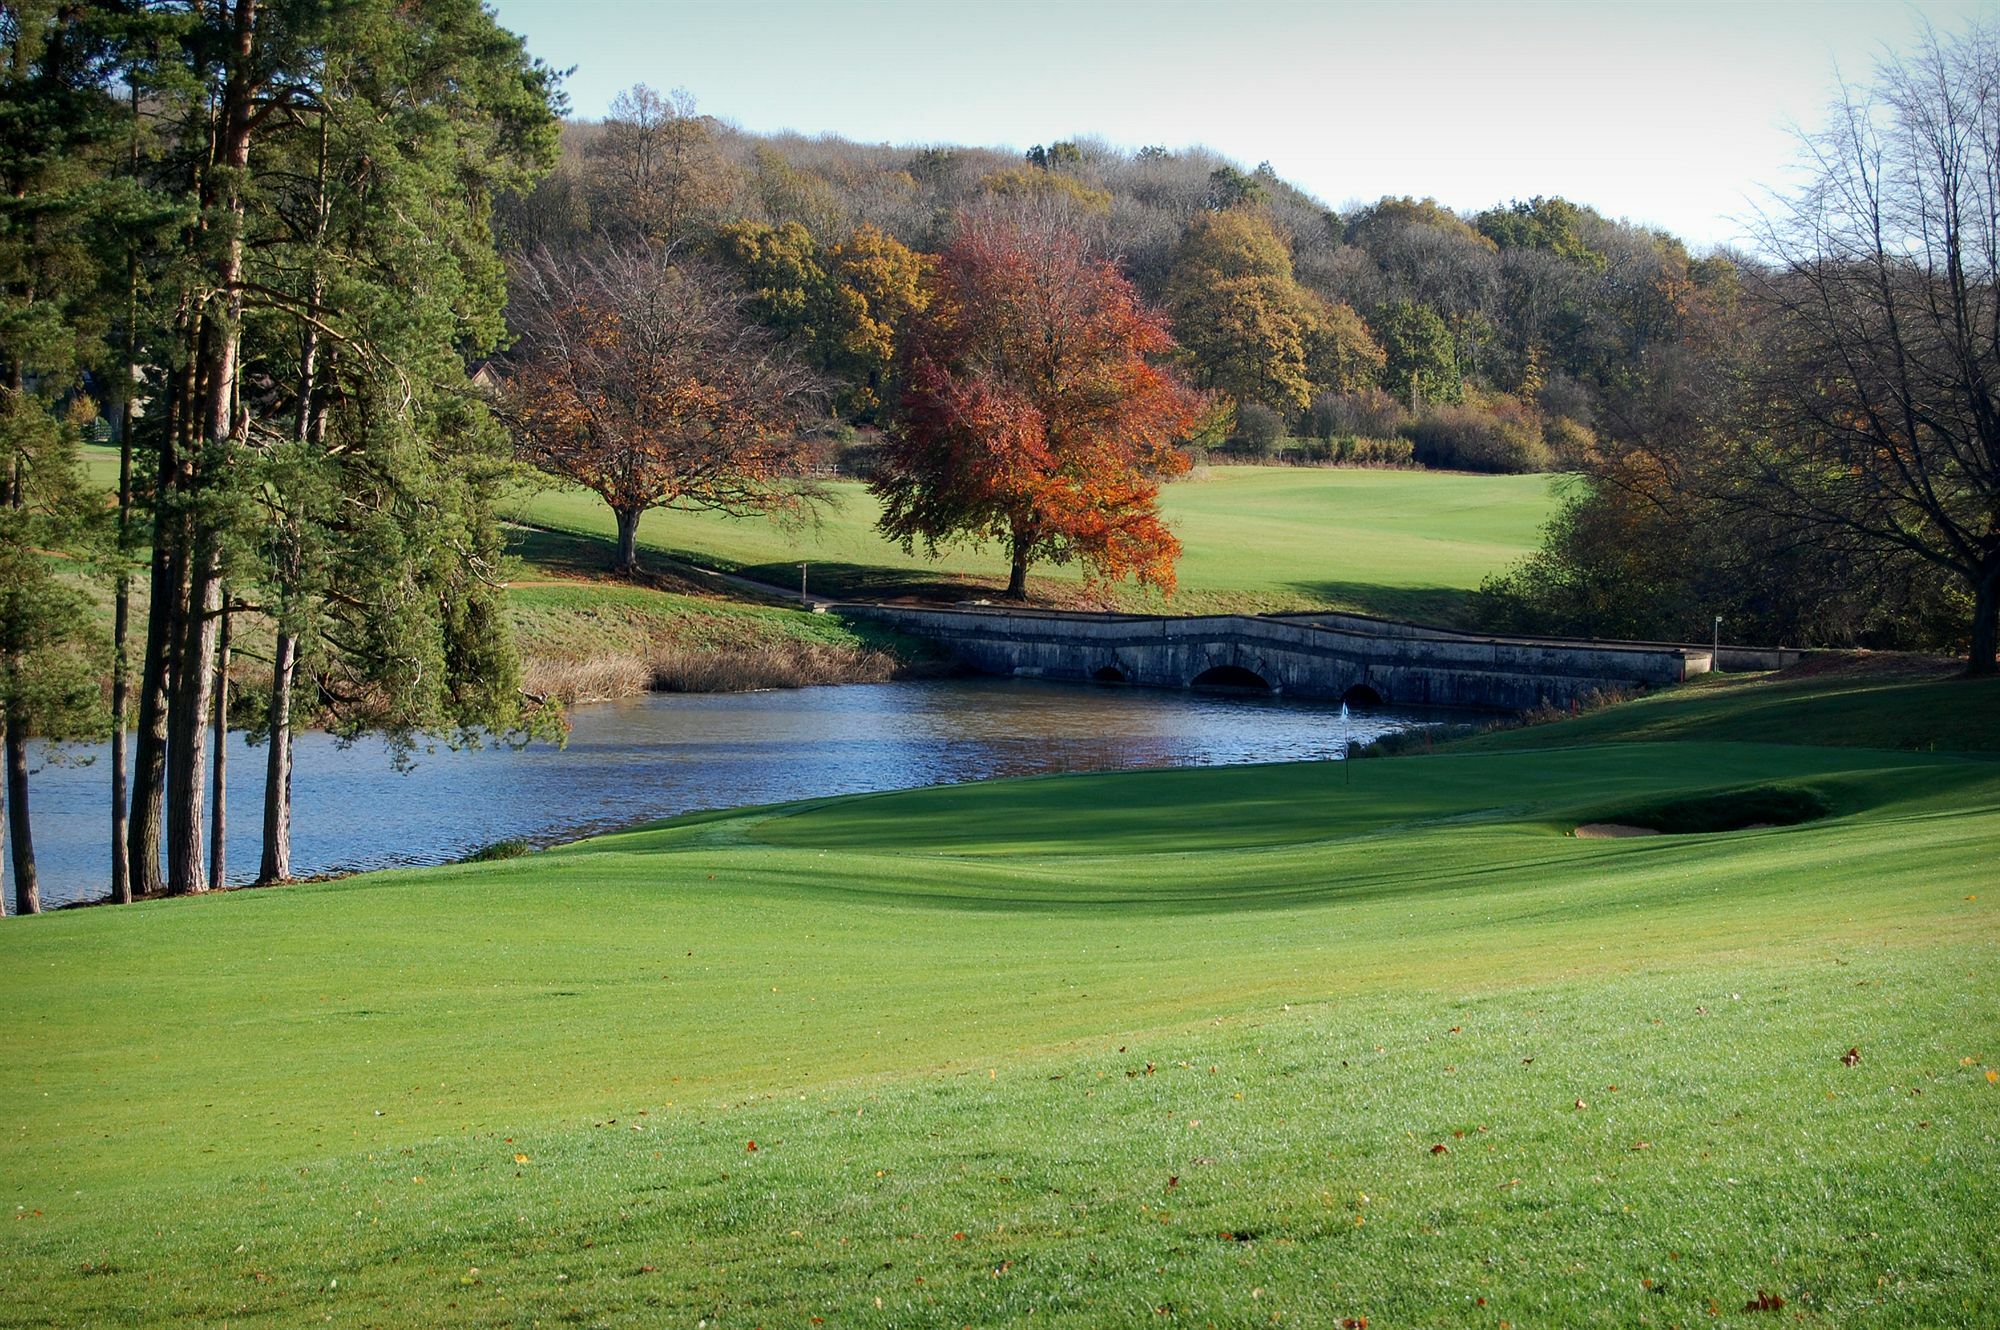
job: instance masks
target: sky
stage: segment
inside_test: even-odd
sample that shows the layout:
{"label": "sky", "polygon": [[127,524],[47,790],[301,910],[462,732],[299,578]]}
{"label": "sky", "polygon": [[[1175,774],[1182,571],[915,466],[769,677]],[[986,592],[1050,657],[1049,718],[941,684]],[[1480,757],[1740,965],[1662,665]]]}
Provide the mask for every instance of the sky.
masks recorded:
{"label": "sky", "polygon": [[853,0],[490,0],[502,23],[525,36],[530,51],[558,68],[575,68],[565,84],[575,117],[601,118],[616,92],[638,82],[690,91],[700,110],[758,133],[785,130],[899,144],[955,143],[1016,148],[1091,135],[1122,147],[1207,145],[1251,167],[1262,162],[1334,207],[1389,195],[1432,196],[1461,211],[1540,194],[1560,194],[1611,216],[1668,229],[1700,248],[1735,242],[1797,161],[1797,130],[1820,125],[1840,79],[1864,83],[1883,55],[1908,47],[1924,22],[1952,31],[1975,19],[2000,20],[2000,0],[1718,0],[1479,3],[1474,0]]}

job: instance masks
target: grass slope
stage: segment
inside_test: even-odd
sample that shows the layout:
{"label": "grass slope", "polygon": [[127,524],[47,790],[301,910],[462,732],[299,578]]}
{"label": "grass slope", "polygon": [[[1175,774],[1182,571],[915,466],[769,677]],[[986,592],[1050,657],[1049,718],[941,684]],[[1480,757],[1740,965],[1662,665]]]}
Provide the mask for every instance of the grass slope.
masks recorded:
{"label": "grass slope", "polygon": [[[1185,611],[1273,611],[1334,607],[1428,619],[1447,619],[1458,612],[1471,588],[1532,550],[1554,505],[1548,476],[1483,476],[1415,471],[1222,467],[1163,490],[1163,509],[1184,547],[1174,608]],[[789,525],[695,513],[651,513],[641,522],[640,544],[652,552],[795,586],[799,561],[810,561],[814,588],[832,594],[895,594],[914,589],[952,595],[985,594],[1005,586],[1005,564],[997,550],[949,549],[936,561],[905,553],[874,531],[879,506],[858,483],[833,484],[833,500],[815,524]],[[597,497],[581,491],[550,491],[523,502],[516,515],[534,525],[610,540],[614,530],[610,514]],[[1082,580],[1076,569],[1040,567],[1037,593],[1059,600],[1078,595]],[[1128,608],[1160,607],[1160,597],[1126,588],[1117,594]]]}
{"label": "grass slope", "polygon": [[[2000,763],[1986,757],[1717,741],[1575,742],[1577,721],[1513,735],[1514,749],[1362,762],[1017,781],[702,815],[508,862],[26,920],[0,929],[0,997],[10,1012],[0,1093],[0,1198],[14,1213],[0,1257],[0,1323],[788,1325],[1126,1324],[1621,1325],[1990,1325],[2000,1318],[2000,1086],[1992,846],[2000,840]],[[1835,815],[1805,826],[1706,836],[1582,842],[1563,833],[1599,807],[1764,782],[1814,790]]]}

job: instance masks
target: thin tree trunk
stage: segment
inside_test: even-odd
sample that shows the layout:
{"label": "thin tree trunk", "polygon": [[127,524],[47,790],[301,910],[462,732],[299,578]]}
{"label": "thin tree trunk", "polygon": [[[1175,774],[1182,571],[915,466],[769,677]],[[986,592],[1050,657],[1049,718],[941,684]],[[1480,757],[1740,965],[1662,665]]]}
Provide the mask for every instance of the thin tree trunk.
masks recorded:
{"label": "thin tree trunk", "polygon": [[[262,818],[262,854],[257,882],[268,885],[292,879],[290,851],[293,739],[291,727],[291,705],[297,658],[297,639],[290,630],[294,585],[298,579],[299,552],[284,540],[278,541],[279,608],[267,718],[268,755]],[[317,325],[323,287],[321,275],[315,272],[310,291],[307,319],[301,333],[300,368],[294,438],[301,445],[311,442],[324,430],[324,416],[317,405],[316,386],[319,338]],[[322,118],[318,172],[321,238],[326,226],[326,127]],[[287,534],[295,536],[297,527],[286,517],[279,518]]]}
{"label": "thin tree trunk", "polygon": [[296,665],[296,639],[281,630],[277,636],[268,717],[269,745],[263,818],[263,850],[258,881],[261,885],[283,882],[292,878],[289,837],[291,813],[292,739],[290,724],[290,701]]}
{"label": "thin tree trunk", "polygon": [[[0,865],[4,865],[7,838],[6,829],[10,802],[6,796],[6,784],[4,776],[0,776]],[[6,738],[10,728],[6,723],[4,710],[0,708],[0,750],[4,750]],[[8,913],[4,896],[4,891],[0,889],[0,918]],[[0,866],[0,888],[4,888],[4,868]]]}
{"label": "thin tree trunk", "polygon": [[[136,251],[128,252],[127,309],[119,427],[120,457],[117,524],[119,568],[114,595],[114,641],[111,710],[111,902],[128,904],[132,898],[129,845],[129,787],[127,731],[130,727],[130,619],[131,575],[128,563],[131,554],[133,429],[136,422],[137,314],[138,264]],[[139,86],[135,80],[129,90],[131,122],[134,127],[128,167],[132,179],[138,179]]]}
{"label": "thin tree trunk", "polygon": [[2000,661],[1996,661],[1996,653],[2000,651],[2000,567],[1996,567],[1975,585],[1970,648],[1966,674],[1977,677],[1990,676],[2000,671]]}
{"label": "thin tree trunk", "polygon": [[226,886],[226,852],[229,678],[232,617],[225,588],[218,638],[214,712],[212,813],[210,833],[210,881],[217,888]]}
{"label": "thin tree trunk", "polygon": [[128,748],[130,673],[129,647],[131,575],[125,563],[130,551],[133,396],[128,352],[128,370],[124,401],[121,405],[118,541],[120,563],[114,598],[114,641],[111,710],[111,855],[112,883],[111,900],[115,903],[129,903],[133,897],[128,846]]}
{"label": "thin tree trunk", "polygon": [[618,571],[628,575],[636,574],[640,569],[636,545],[636,532],[644,509],[614,507],[617,528],[618,548]]}
{"label": "thin tree trunk", "polygon": [[15,916],[40,913],[38,878],[29,817],[26,723],[16,703],[9,702],[5,718],[6,811],[11,841]]}

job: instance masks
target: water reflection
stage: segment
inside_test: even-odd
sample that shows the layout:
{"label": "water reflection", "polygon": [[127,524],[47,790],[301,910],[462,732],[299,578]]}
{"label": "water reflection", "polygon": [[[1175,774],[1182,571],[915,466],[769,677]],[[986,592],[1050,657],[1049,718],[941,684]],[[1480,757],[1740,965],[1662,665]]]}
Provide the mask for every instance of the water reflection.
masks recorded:
{"label": "water reflection", "polygon": [[[294,867],[302,875],[445,861],[511,837],[550,843],[687,811],[1007,776],[1104,769],[1334,758],[1341,752],[1342,725],[1338,708],[1242,697],[1063,686],[1005,679],[835,687],[732,695],[661,695],[576,709],[569,746],[424,754],[409,773],[395,772],[377,741],[342,747],[324,734],[301,735],[296,748]],[[45,906],[103,894],[107,878],[108,762],[48,766],[34,778],[34,826]],[[255,876],[264,753],[232,738],[229,857],[232,882]],[[1356,744],[1436,718],[1386,710],[1353,715],[1350,728]]]}

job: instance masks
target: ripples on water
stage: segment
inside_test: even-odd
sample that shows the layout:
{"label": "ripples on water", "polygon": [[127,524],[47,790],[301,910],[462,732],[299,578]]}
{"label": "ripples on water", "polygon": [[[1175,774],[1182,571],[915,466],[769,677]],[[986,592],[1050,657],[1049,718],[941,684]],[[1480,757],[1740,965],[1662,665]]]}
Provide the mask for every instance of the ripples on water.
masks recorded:
{"label": "ripples on water", "polygon": [[[293,863],[301,876],[451,860],[507,838],[551,843],[689,811],[1010,776],[1107,769],[1321,759],[1339,756],[1343,736],[1338,708],[1255,698],[990,680],[827,687],[733,695],[659,695],[574,709],[569,745],[420,754],[413,770],[399,774],[375,740],[344,747],[320,732],[300,736],[295,747]],[[33,820],[45,907],[100,895],[108,888],[108,757],[78,766],[83,750],[61,765],[45,765],[33,780]],[[265,752],[232,735],[228,858],[232,883],[251,880],[257,867]],[[1385,710],[1351,717],[1356,744],[1435,719]]]}

